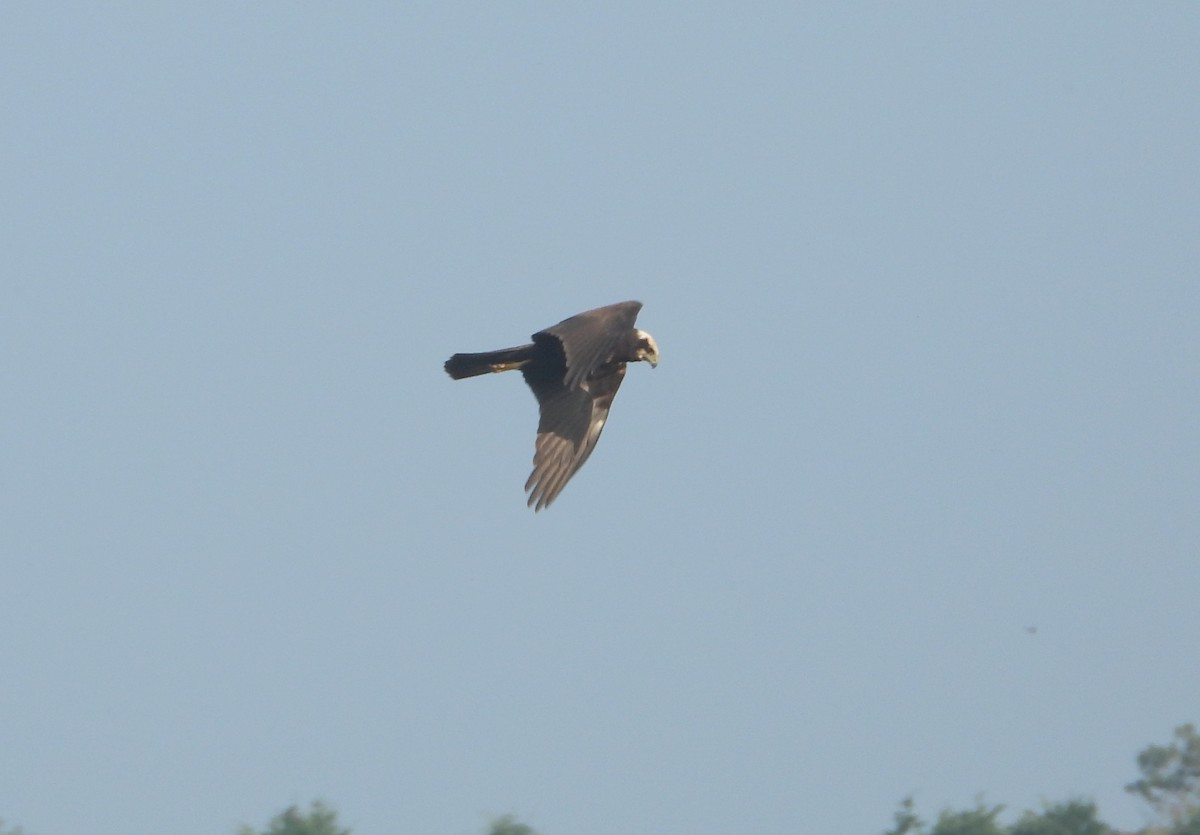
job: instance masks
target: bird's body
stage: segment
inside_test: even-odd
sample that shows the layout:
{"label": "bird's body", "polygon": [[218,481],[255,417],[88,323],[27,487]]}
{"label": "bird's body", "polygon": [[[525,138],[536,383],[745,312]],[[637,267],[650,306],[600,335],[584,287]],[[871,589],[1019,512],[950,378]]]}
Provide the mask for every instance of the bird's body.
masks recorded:
{"label": "bird's body", "polygon": [[540,415],[533,470],[524,488],[529,494],[528,504],[538,510],[548,506],[588,458],[599,438],[628,362],[649,361],[653,367],[658,362],[658,348],[650,335],[633,327],[642,303],[628,301],[584,312],[534,334],[530,344],[491,352],[454,354],[445,364],[445,371],[454,379],[519,369],[538,400]]}

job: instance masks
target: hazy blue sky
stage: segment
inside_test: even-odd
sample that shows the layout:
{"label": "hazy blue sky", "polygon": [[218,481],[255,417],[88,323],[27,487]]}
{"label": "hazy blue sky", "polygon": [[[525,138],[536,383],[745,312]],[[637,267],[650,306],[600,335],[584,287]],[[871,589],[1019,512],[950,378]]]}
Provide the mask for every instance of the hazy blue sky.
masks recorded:
{"label": "hazy blue sky", "polygon": [[[321,796],[358,835],[471,835],[507,811],[548,835],[880,832],[908,793],[926,813],[985,799],[1020,809],[1082,793],[1114,824],[1141,825],[1143,808],[1124,793],[1138,751],[1200,712],[1200,5],[1193,3],[470,3],[5,3],[0,31],[1,252],[0,816],[38,835],[213,835]],[[533,450],[536,405],[517,374],[452,383],[440,367],[450,352],[509,346],[577,311],[629,298],[645,302],[639,322],[662,346],[661,366],[631,368],[597,452],[548,512],[527,512],[522,491]]]}

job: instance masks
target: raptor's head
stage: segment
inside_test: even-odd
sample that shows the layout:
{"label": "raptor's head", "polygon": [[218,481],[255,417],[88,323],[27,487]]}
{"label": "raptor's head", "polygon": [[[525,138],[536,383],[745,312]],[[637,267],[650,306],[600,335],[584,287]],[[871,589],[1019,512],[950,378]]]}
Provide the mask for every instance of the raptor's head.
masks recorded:
{"label": "raptor's head", "polygon": [[659,360],[659,352],[658,347],[653,337],[647,332],[640,330],[635,330],[635,340],[636,348],[635,352],[636,360],[648,362],[652,367],[656,367]]}

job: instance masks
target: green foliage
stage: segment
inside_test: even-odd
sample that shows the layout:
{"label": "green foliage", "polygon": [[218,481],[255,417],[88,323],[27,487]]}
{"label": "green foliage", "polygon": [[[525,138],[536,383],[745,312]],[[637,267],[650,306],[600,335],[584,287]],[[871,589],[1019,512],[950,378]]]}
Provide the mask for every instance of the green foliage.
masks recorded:
{"label": "green foliage", "polygon": [[[306,813],[293,805],[272,819],[262,835],[350,835],[350,830],[340,828],[337,824],[335,811],[318,801],[311,804],[310,810]],[[251,827],[243,826],[238,835],[260,835]]]}
{"label": "green foliage", "polygon": [[937,823],[932,831],[932,835],[1003,835],[1004,831],[997,822],[998,815],[1003,809],[1003,805],[989,808],[979,804],[974,810],[956,811],[945,810],[939,816]]}
{"label": "green foliage", "polygon": [[[1191,723],[1175,728],[1174,739],[1167,745],[1150,745],[1137,756],[1141,778],[1125,787],[1127,791],[1143,798],[1161,814],[1169,827],[1143,830],[1143,835],[1200,835],[1200,735]],[[912,796],[903,799],[893,816],[894,826],[882,835],[1048,835],[1120,835],[1098,818],[1095,804],[1088,800],[1074,799],[1047,806],[1040,814],[1028,810],[1011,826],[1002,826],[997,820],[1004,806],[987,806],[980,802],[972,810],[943,810],[930,831],[915,810]],[[318,801],[311,804],[307,812],[293,805],[271,820],[267,829],[260,833],[248,826],[242,827],[238,835],[350,835],[350,830],[338,826],[335,812]],[[538,835],[532,828],[507,815],[491,821],[488,835]],[[6,831],[0,819],[0,835],[23,835],[21,828]]]}
{"label": "green foliage", "polygon": [[[1090,801],[1073,800],[1047,807],[1041,814],[1028,811],[1013,825],[1004,828],[997,820],[1004,806],[987,807],[981,803],[971,810],[944,810],[940,815],[931,835],[1113,835],[1112,830],[1096,818],[1096,806]],[[904,799],[894,816],[895,826],[883,835],[925,835],[925,825],[917,815],[911,797]]]}
{"label": "green foliage", "polygon": [[1076,799],[1050,806],[1041,814],[1027,812],[1008,831],[1008,835],[1111,835],[1112,829],[1097,818],[1097,809],[1093,802]]}
{"label": "green foliage", "polygon": [[[1200,835],[1200,734],[1191,723],[1175,728],[1174,739],[1167,745],[1151,745],[1139,754],[1137,760],[1142,777],[1124,788],[1142,797],[1161,815],[1166,826],[1143,829],[1139,835]],[[1089,800],[1074,799],[1047,806],[1040,814],[1028,810],[1011,826],[1001,826],[997,820],[1004,806],[987,807],[980,801],[973,810],[942,810],[931,832],[916,813],[912,797],[905,797],[894,815],[894,826],[883,835],[932,835],[1122,835],[1098,818],[1096,805]]]}
{"label": "green foliage", "polygon": [[489,835],[536,835],[535,831],[527,825],[517,822],[515,818],[509,814],[493,821],[489,831]]}
{"label": "green foliage", "polygon": [[1200,737],[1192,723],[1178,726],[1174,732],[1175,740],[1166,746],[1150,745],[1138,755],[1137,762],[1142,775],[1141,779],[1127,785],[1125,790],[1143,797],[1172,826],[1174,832],[1183,832],[1200,813]]}
{"label": "green foliage", "polygon": [[23,835],[23,830],[19,826],[12,829],[5,829],[4,823],[3,819],[0,819],[0,835]]}
{"label": "green foliage", "polygon": [[924,831],[924,822],[915,814],[913,797],[909,796],[901,801],[900,808],[894,815],[895,826],[883,835],[907,835],[911,833],[918,835]]}

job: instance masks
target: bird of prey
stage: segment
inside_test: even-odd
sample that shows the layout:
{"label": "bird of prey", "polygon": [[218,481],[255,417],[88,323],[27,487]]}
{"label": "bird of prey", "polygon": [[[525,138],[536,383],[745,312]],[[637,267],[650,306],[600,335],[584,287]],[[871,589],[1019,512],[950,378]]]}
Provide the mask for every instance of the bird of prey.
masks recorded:
{"label": "bird of prey", "polygon": [[529,494],[527,505],[537,511],[549,506],[589,457],[598,440],[629,362],[646,361],[656,368],[660,351],[651,335],[633,326],[642,304],[637,301],[627,301],[580,313],[532,335],[531,344],[482,353],[455,353],[444,365],[445,371],[455,379],[519,369],[538,401],[540,415],[532,472],[524,487]]}

